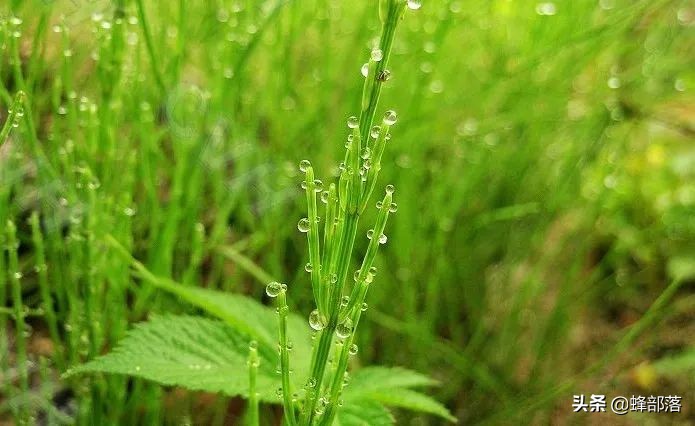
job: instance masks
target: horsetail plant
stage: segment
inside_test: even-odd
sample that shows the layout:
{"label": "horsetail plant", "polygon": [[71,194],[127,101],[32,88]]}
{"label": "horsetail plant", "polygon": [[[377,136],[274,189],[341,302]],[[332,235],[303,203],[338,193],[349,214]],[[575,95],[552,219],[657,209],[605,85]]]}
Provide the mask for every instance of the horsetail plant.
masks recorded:
{"label": "horsetail plant", "polygon": [[[360,116],[351,116],[347,121],[348,133],[344,161],[339,165],[340,172],[337,184],[331,183],[325,191],[322,181],[315,178],[313,167],[308,160],[302,160],[299,167],[305,178],[301,185],[306,194],[308,216],[298,222],[299,231],[307,234],[310,261],[304,269],[311,274],[311,282],[316,308],[310,315],[309,324],[318,334],[313,350],[306,396],[297,424],[288,376],[289,367],[286,363],[286,347],[283,312],[286,308],[285,296],[286,285],[275,282],[268,284],[267,295],[278,298],[280,318],[280,348],[282,364],[283,385],[282,392],[287,423],[291,425],[332,424],[344,382],[349,355],[357,353],[357,346],[353,343],[354,333],[362,313],[367,307],[365,300],[368,289],[376,274],[373,264],[379,245],[386,243],[385,227],[389,214],[395,212],[397,207],[393,200],[394,187],[387,185],[383,200],[377,203],[379,211],[375,227],[368,231],[369,245],[359,270],[355,271],[351,294],[346,296],[347,279],[360,217],[367,205],[376,184],[386,143],[390,138],[390,130],[396,121],[396,114],[393,110],[386,111],[380,125],[373,125],[382,87],[391,74],[387,67],[397,26],[408,3],[412,7],[416,7],[414,2],[388,0],[380,2],[381,34],[378,46],[373,49],[368,62],[364,64],[361,71],[365,79],[362,93]],[[330,351],[335,337],[339,351],[337,365],[326,385],[327,393],[323,396],[323,384]],[[323,230],[323,252],[320,243],[317,197],[318,193],[325,206],[325,222]]]}
{"label": "horsetail plant", "polygon": [[[186,316],[155,317],[131,332],[115,351],[68,370],[66,377],[82,372],[99,372],[125,374],[197,390],[245,396],[249,401],[245,419],[249,425],[259,425],[261,402],[283,404],[284,424],[291,426],[332,425],[336,419],[344,426],[367,424],[391,424],[394,420],[384,405],[395,405],[455,420],[444,406],[410,388],[435,384],[430,378],[402,368],[367,367],[355,372],[347,388],[349,358],[358,352],[354,339],[355,331],[367,306],[366,295],[377,272],[374,263],[379,246],[388,241],[384,232],[389,215],[396,211],[393,186],[387,184],[383,198],[376,203],[378,210],[375,226],[367,232],[368,246],[358,271],[350,272],[359,222],[376,187],[384,152],[397,117],[395,111],[387,110],[375,125],[375,118],[383,85],[389,78],[388,64],[397,26],[407,7],[418,9],[420,4],[413,0],[380,0],[381,37],[361,71],[365,77],[359,115],[347,119],[348,135],[337,181],[325,187],[308,160],[302,160],[298,167],[305,176],[301,184],[306,196],[307,216],[299,220],[296,228],[307,235],[310,258],[304,269],[309,272],[315,307],[307,321],[290,312],[287,300],[288,285],[277,281],[266,282],[265,294],[277,301],[275,313],[247,297],[181,284],[157,276],[132,257],[129,251],[111,235],[105,235],[105,243],[129,260],[135,275],[155,288],[169,292],[199,307],[223,321],[211,321],[205,318]],[[325,221],[319,221],[319,206],[325,214]],[[237,376],[243,370],[243,381]]]}

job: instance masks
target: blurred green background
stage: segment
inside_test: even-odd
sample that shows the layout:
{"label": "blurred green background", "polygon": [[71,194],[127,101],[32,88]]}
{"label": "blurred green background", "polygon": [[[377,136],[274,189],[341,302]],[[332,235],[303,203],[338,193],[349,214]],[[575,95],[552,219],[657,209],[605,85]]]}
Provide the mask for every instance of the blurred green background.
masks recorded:
{"label": "blurred green background", "polygon": [[[465,424],[690,424],[695,421],[695,258],[695,5],[687,0],[470,1],[424,0],[421,10],[408,12],[398,31],[380,109],[394,108],[400,116],[384,158],[381,182],[394,185],[399,209],[387,227],[388,241],[377,258],[379,273],[369,293],[369,310],[357,336],[361,352],[353,367],[375,363],[406,366],[432,375],[442,383],[433,393]],[[120,377],[82,377],[60,380],[60,372],[112,348],[130,326],[156,312],[191,312],[191,307],[132,278],[128,263],[103,244],[104,234],[113,235],[155,274],[188,284],[248,294],[261,301],[269,276],[289,283],[291,310],[307,315],[312,308],[305,239],[295,224],[306,213],[296,167],[301,159],[310,159],[324,183],[334,178],[344,149],[345,118],[358,112],[362,81],[360,70],[380,29],[376,2],[309,0],[148,1],[141,12],[135,0],[11,1],[0,5],[0,123],[18,90],[26,90],[30,107],[0,152],[0,222],[17,224],[17,247],[3,227],[0,284],[1,363],[0,424],[13,424],[13,406],[29,406],[36,423],[127,424],[234,424],[243,407],[239,400],[169,389]],[[682,395],[682,414],[572,414],[572,394]],[[20,366],[15,351],[17,311],[27,314],[28,361]],[[437,419],[396,412],[398,424],[437,424]],[[22,392],[16,373],[25,367],[30,375],[29,392]],[[377,209],[367,209],[363,232],[372,224]],[[263,413],[269,424],[281,414],[267,406]],[[366,250],[366,239],[358,239],[357,252]],[[9,292],[18,281],[22,297]]]}

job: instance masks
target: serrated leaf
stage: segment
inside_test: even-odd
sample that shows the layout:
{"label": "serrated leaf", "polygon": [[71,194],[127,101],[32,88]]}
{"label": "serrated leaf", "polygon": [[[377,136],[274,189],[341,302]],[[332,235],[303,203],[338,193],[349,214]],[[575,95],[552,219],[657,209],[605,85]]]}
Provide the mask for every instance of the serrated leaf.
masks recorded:
{"label": "serrated leaf", "polygon": [[355,400],[346,403],[338,410],[334,426],[389,426],[395,424],[393,417],[386,407],[374,401],[366,400]]}
{"label": "serrated leaf", "polygon": [[414,371],[399,367],[387,367],[375,366],[363,368],[355,372],[350,380],[350,386],[347,387],[344,394],[346,397],[353,396],[357,398],[362,394],[377,390],[397,388],[405,388],[436,385],[437,381],[425,375]]}
{"label": "serrated leaf", "polygon": [[[218,318],[259,342],[259,352],[276,352],[278,337],[278,319],[275,310],[245,296],[202,288],[183,285],[170,279],[156,276],[141,263],[134,259],[115,239],[111,238],[110,242],[121,254],[129,259],[133,268],[142,279],[160,289],[168,292]],[[307,320],[295,314],[288,314],[288,339],[293,345],[291,356],[291,366],[295,373],[292,377],[294,383],[299,386],[305,382],[309,374],[309,363],[304,361],[311,358],[311,345],[310,332]]]}
{"label": "serrated leaf", "polygon": [[408,388],[436,385],[436,381],[419,373],[399,367],[390,368],[384,367],[368,367],[356,372],[345,389],[344,396],[345,401],[362,400],[366,399],[379,402],[388,406],[393,406],[436,415],[453,422],[457,421],[443,405],[428,396]]}
{"label": "serrated leaf", "polygon": [[[190,389],[225,394],[231,396],[248,396],[249,389],[247,359],[250,339],[222,321],[190,316],[166,316],[155,317],[134,327],[112,352],[69,370],[66,376],[90,372],[96,372],[131,375],[169,386],[180,386]],[[274,372],[278,357],[262,353],[257,380],[257,391],[262,401],[279,402],[275,392],[280,382]]]}
{"label": "serrated leaf", "polygon": [[365,395],[367,397],[388,406],[393,406],[435,415],[453,422],[457,421],[455,417],[451,415],[447,408],[440,403],[428,396],[413,390],[400,388],[391,389],[371,392]]}

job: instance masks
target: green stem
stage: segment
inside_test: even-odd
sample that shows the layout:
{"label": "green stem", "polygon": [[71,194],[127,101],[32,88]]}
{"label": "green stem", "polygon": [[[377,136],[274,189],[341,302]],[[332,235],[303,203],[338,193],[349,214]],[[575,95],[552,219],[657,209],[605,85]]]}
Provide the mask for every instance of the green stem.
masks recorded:
{"label": "green stem", "polygon": [[281,370],[282,393],[284,412],[286,422],[291,426],[295,426],[296,422],[292,398],[291,384],[289,374],[290,369],[289,358],[289,349],[287,337],[287,323],[288,309],[286,298],[286,290],[284,289],[278,294],[279,337]]}
{"label": "green stem", "polygon": [[[8,272],[10,275],[10,280],[14,310],[15,328],[16,350],[16,368],[18,372],[20,388],[22,395],[28,395],[29,387],[27,356],[27,352],[25,314],[23,305],[21,285],[21,274],[18,264],[18,256],[17,252],[19,244],[16,237],[16,227],[14,222],[8,220],[7,225]],[[21,423],[26,422],[28,419],[25,403],[20,403],[18,409],[18,413],[17,417]]]}
{"label": "green stem", "polygon": [[249,345],[249,355],[248,359],[249,375],[249,396],[247,424],[250,426],[259,426],[259,406],[257,388],[257,372],[260,361],[258,354],[257,345],[258,345],[256,341],[251,341]]}
{"label": "green stem", "polygon": [[141,23],[147,50],[149,56],[154,77],[161,94],[164,95],[166,91],[163,79],[156,58],[154,47],[145,12],[144,6],[142,0],[136,0],[136,5],[139,19]]}
{"label": "green stem", "polygon": [[37,213],[33,212],[30,218],[30,223],[36,259],[35,261],[39,287],[42,301],[42,305],[45,312],[45,318],[48,328],[49,333],[56,349],[56,363],[60,371],[64,368],[64,364],[62,352],[61,338],[58,329],[57,320],[48,280],[47,273],[47,266],[45,252],[44,241],[40,226],[39,218]]}
{"label": "green stem", "polygon": [[309,229],[307,234],[309,249],[309,254],[311,269],[311,281],[314,298],[321,313],[325,315],[325,308],[321,303],[322,298],[321,277],[321,264],[317,209],[316,194],[316,184],[314,177],[313,169],[310,165],[306,171],[305,188],[308,210]]}
{"label": "green stem", "polygon": [[23,91],[18,91],[15,96],[14,100],[10,108],[9,112],[8,117],[0,131],[0,146],[2,146],[9,137],[10,132],[13,127],[18,127],[20,119],[24,115],[23,106],[25,95]]}

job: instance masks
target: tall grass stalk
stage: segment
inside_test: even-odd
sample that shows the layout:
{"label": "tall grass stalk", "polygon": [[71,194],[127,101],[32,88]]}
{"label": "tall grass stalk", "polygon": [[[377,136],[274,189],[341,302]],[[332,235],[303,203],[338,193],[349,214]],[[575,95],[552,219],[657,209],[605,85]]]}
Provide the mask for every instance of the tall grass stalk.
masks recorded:
{"label": "tall grass stalk", "polygon": [[[407,4],[415,8],[415,3],[401,0],[382,0],[379,5],[381,34],[361,72],[365,78],[362,93],[359,117],[351,116],[347,122],[349,133],[337,183],[331,183],[325,191],[323,182],[315,177],[314,170],[309,160],[303,160],[299,167],[304,176],[302,183],[306,196],[308,215],[299,221],[298,229],[307,235],[309,250],[309,261],[305,269],[309,273],[316,308],[309,316],[309,324],[317,333],[313,349],[309,378],[305,388],[306,394],[298,423],[302,425],[318,424],[329,425],[333,422],[344,384],[349,356],[358,352],[353,337],[362,313],[366,308],[365,296],[377,270],[373,264],[379,245],[385,243],[387,238],[383,232],[389,215],[397,209],[393,199],[394,188],[388,184],[383,200],[378,203],[379,213],[375,227],[367,233],[370,243],[359,270],[355,272],[350,296],[345,295],[360,216],[366,207],[376,184],[386,143],[390,138],[390,128],[397,121],[395,112],[387,110],[380,125],[373,126],[383,84],[391,77],[387,68],[398,23],[402,18]],[[273,282],[268,285],[267,294],[278,297],[280,321],[280,347],[283,382],[282,392],[286,422],[292,426],[297,423],[288,373],[290,367],[285,356],[287,343],[285,339],[286,285]],[[337,337],[337,362],[327,379],[326,375],[332,344]],[[325,205],[325,221],[322,240],[320,235],[317,194]]]}

